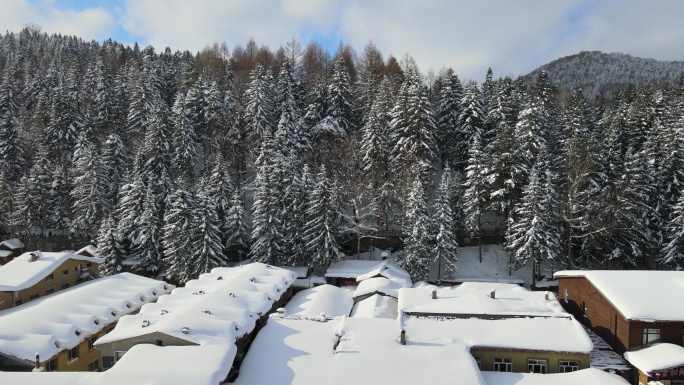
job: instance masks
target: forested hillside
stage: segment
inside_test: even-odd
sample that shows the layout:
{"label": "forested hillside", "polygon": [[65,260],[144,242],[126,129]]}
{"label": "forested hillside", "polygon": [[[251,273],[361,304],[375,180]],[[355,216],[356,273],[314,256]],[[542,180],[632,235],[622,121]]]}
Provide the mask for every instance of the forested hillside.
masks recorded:
{"label": "forested hillside", "polygon": [[523,79],[495,78],[490,70],[482,84],[463,83],[451,69],[441,71],[434,82],[427,83],[411,58],[384,57],[372,43],[358,51],[344,44],[332,55],[315,42],[304,46],[293,39],[274,51],[250,41],[244,46],[212,45],[198,53],[123,46],[115,42],[86,42],[74,37],[43,34],[34,28],[0,37],[0,215],[5,231],[67,232],[97,236],[98,253],[107,260],[102,269],[107,275],[119,271],[124,257],[138,261],[138,271],[154,275],[165,267],[182,282],[230,260],[249,258],[276,264],[322,265],[337,259],[341,241],[377,234],[391,218],[399,218],[406,248],[400,262],[417,279],[424,279],[435,257],[443,261],[443,276],[452,275],[457,250],[456,233],[479,232],[482,212],[497,212],[506,222],[506,243],[515,266],[552,259],[562,266],[632,268],[656,262],[674,268],[684,263],[684,199],[681,192],[684,174],[684,83],[680,77],[676,87],[629,87],[609,102],[586,100],[580,92],[561,99],[543,71],[528,88]]}
{"label": "forested hillside", "polygon": [[684,70],[684,61],[660,61],[648,58],[641,58],[621,53],[605,53],[598,51],[584,51],[577,54],[560,58],[543,65],[525,77],[528,83],[533,83],[541,70],[547,72],[553,84],[570,90],[583,89],[585,97],[594,98],[601,93],[611,96],[626,89],[629,85],[642,86],[664,84],[675,85]]}

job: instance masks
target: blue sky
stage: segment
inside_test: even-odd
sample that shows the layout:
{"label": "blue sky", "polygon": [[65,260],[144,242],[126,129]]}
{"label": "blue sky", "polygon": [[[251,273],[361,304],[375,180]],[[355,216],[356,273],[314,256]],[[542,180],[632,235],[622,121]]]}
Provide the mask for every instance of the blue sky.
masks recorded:
{"label": "blue sky", "polygon": [[450,66],[464,79],[482,81],[488,67],[492,67],[496,76],[524,74],[549,61],[584,50],[601,50],[607,52],[620,52],[663,60],[684,60],[684,38],[680,18],[684,13],[684,1],[672,0],[471,0],[128,0],[0,0],[0,26],[9,31],[17,31],[27,24],[37,24],[44,32],[68,34],[101,41],[110,37],[127,45],[137,41],[141,46],[152,45],[160,51],[168,46],[173,50],[199,50],[213,42],[226,42],[229,47],[246,43],[250,38],[274,50],[295,36],[304,45],[311,40],[317,41],[334,53],[340,41],[351,43],[358,53],[371,39],[386,57],[391,54],[399,58],[410,54],[425,73]]}

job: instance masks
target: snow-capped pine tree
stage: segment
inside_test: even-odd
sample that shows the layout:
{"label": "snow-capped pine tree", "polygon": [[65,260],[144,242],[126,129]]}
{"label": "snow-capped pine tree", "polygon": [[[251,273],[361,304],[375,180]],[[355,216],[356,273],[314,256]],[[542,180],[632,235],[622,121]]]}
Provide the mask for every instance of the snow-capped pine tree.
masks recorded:
{"label": "snow-capped pine tree", "polygon": [[452,166],[456,171],[463,171],[467,165],[469,150],[469,146],[473,141],[474,136],[478,136],[481,144],[482,142],[482,135],[483,125],[485,117],[484,108],[482,104],[482,96],[477,85],[473,83],[467,86],[460,104],[461,106],[458,122],[454,152],[454,162]]}
{"label": "snow-capped pine tree", "polygon": [[469,154],[468,163],[466,169],[465,192],[463,196],[463,206],[468,230],[480,233],[481,217],[485,209],[487,202],[485,194],[487,181],[487,173],[488,169],[485,163],[485,157],[481,149],[481,144],[479,136],[474,136],[469,147]]}
{"label": "snow-capped pine tree", "polygon": [[153,276],[160,272],[163,266],[162,239],[163,232],[162,231],[163,224],[160,215],[161,209],[157,200],[157,195],[154,183],[150,183],[147,187],[142,205],[142,212],[140,216],[135,219],[135,226],[137,230],[137,237],[134,241],[132,254],[137,262],[136,266],[136,270]]}
{"label": "snow-capped pine tree", "polygon": [[5,75],[0,86],[0,178],[6,181],[10,185],[14,185],[18,182],[23,170],[25,160],[23,148],[20,141],[20,134],[21,128],[18,117],[19,113],[19,108],[18,104],[19,94],[13,80],[14,71],[11,65],[9,68],[5,68]]}
{"label": "snow-capped pine tree", "polygon": [[207,192],[206,191],[216,210],[216,215],[218,219],[221,232],[221,243],[226,245],[230,235],[230,228],[228,222],[228,213],[231,208],[233,195],[235,188],[227,164],[219,151],[214,162],[214,166],[208,178]]}
{"label": "snow-capped pine tree", "polygon": [[327,96],[327,108],[326,115],[332,124],[338,127],[338,131],[344,137],[353,133],[358,129],[355,102],[349,70],[342,56],[340,56],[334,65],[332,75],[329,81]]}
{"label": "snow-capped pine tree", "polygon": [[241,192],[236,189],[233,194],[231,202],[231,207],[227,213],[226,226],[229,232],[227,241],[225,245],[226,249],[236,253],[241,262],[247,255],[249,241],[250,231],[246,220],[247,216],[245,210]]}
{"label": "snow-capped pine tree", "polygon": [[435,258],[438,265],[438,269],[437,280],[453,278],[456,271],[456,267],[455,263],[457,259],[458,249],[457,235],[456,231],[454,218],[451,206],[453,188],[451,183],[454,183],[452,171],[447,167],[442,175],[435,203],[436,209],[433,220],[437,231],[435,238]]}
{"label": "snow-capped pine tree", "polygon": [[191,256],[190,254],[191,265],[194,269],[193,278],[197,278],[200,274],[205,273],[216,267],[227,266],[227,260],[223,252],[224,246],[221,241],[221,234],[220,223],[216,213],[216,208],[204,185],[201,185],[197,195],[197,207],[193,222],[194,231],[191,246]]}
{"label": "snow-capped pine tree", "polygon": [[191,261],[192,247],[191,249],[193,234],[195,230],[193,221],[195,216],[196,205],[193,193],[188,190],[187,181],[182,179],[178,179],[176,184],[176,188],[171,197],[171,207],[164,217],[163,235],[162,242],[164,253],[164,262],[167,267],[167,275],[176,278],[179,283],[184,283],[193,278],[194,270]]}
{"label": "snow-capped pine tree", "polygon": [[657,261],[677,270],[682,270],[684,267],[684,195],[682,195],[677,203],[673,208],[672,217],[667,225],[666,230],[667,238],[669,241],[663,248],[661,252],[663,256]]}
{"label": "snow-capped pine tree", "polygon": [[339,205],[334,185],[327,174],[326,168],[323,164],[317,176],[317,182],[315,188],[311,191],[310,198],[307,209],[307,216],[312,219],[306,224],[306,228],[304,234],[304,238],[307,242],[306,246],[307,252],[310,256],[310,266],[317,265],[326,265],[339,259],[339,247],[335,239],[338,228],[340,224]]}
{"label": "snow-capped pine tree", "polygon": [[173,108],[173,126],[174,128],[171,139],[171,143],[173,150],[171,162],[173,164],[175,176],[185,178],[192,181],[194,177],[194,168],[198,162],[197,139],[197,132],[190,115],[192,111],[185,101],[186,99],[184,95],[180,94],[176,99]]}
{"label": "snow-capped pine tree", "polygon": [[245,123],[245,130],[248,139],[254,146],[258,146],[264,139],[266,134],[272,134],[274,129],[275,111],[273,104],[273,93],[272,86],[268,80],[268,74],[261,65],[257,65],[250,73],[251,82],[245,94],[246,102],[244,119]]}
{"label": "snow-capped pine tree", "polygon": [[120,273],[123,269],[122,256],[116,233],[116,226],[114,222],[113,215],[110,213],[101,223],[97,237],[97,248],[95,256],[104,259],[103,263],[100,266],[100,273],[104,276],[108,276]]}
{"label": "snow-capped pine tree", "polygon": [[463,97],[463,87],[460,80],[450,67],[440,76],[441,87],[436,108],[436,117],[438,130],[438,134],[441,140],[438,141],[442,164],[453,163],[456,155],[454,152],[456,145],[460,111],[461,107],[461,100]]}
{"label": "snow-capped pine tree", "polygon": [[109,209],[106,204],[105,187],[102,160],[97,154],[93,144],[82,133],[79,137],[79,144],[75,152],[73,161],[74,165],[73,172],[74,176],[73,187],[70,193],[73,202],[70,228],[73,233],[93,233],[99,226],[103,216]]}
{"label": "snow-capped pine tree", "polygon": [[397,261],[398,265],[407,271],[411,276],[414,281],[427,280],[433,260],[432,255],[432,241],[431,220],[428,211],[425,193],[422,182],[416,178],[413,183],[405,208],[406,213],[405,218],[402,224],[403,232],[408,236],[404,239],[405,249],[401,254]]}

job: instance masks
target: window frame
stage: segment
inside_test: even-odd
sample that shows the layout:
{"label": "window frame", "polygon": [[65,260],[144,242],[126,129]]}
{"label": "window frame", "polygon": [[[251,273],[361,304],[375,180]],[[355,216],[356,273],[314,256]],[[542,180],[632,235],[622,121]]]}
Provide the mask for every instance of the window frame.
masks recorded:
{"label": "window frame", "polygon": [[[98,358],[88,364],[88,370],[91,372],[100,372],[101,370],[101,366]],[[95,370],[92,369],[95,368]],[[96,365],[93,365],[94,364]]]}
{"label": "window frame", "polygon": [[54,273],[50,273],[52,274],[48,274],[44,279],[44,281],[49,281],[54,279]]}
{"label": "window frame", "polygon": [[559,360],[558,374],[559,373],[566,373],[573,372],[579,370],[579,361],[563,360]]}
{"label": "window frame", "polygon": [[55,292],[54,288],[49,288],[51,289],[46,290],[45,295],[49,295]]}
{"label": "window frame", "polygon": [[78,345],[71,349],[69,349],[68,356],[68,362],[72,362],[76,360],[80,357],[80,350]]}
{"label": "window frame", "polygon": [[56,356],[55,358],[54,358],[50,360],[45,363],[45,368],[46,372],[54,372],[58,371],[58,360]]}
{"label": "window frame", "polygon": [[[532,373],[547,374],[548,372],[548,360],[544,359],[528,359],[527,362],[527,367],[528,373]],[[536,369],[537,367],[539,370],[538,372]]]}
{"label": "window frame", "polygon": [[[500,372],[512,372],[512,368],[513,360],[512,358],[499,357],[495,357],[493,360],[494,365],[493,367],[493,371]],[[500,370],[503,369],[505,370]]]}
{"label": "window frame", "polygon": [[[645,347],[661,342],[662,329],[658,328],[642,328],[642,346]],[[648,337],[654,336],[657,335],[657,339],[652,339]]]}
{"label": "window frame", "polygon": [[69,274],[69,269],[64,269],[66,270],[63,270],[60,272],[61,276],[65,276]]}
{"label": "window frame", "polygon": [[29,298],[29,301],[31,301],[39,298],[41,296],[38,294],[33,294],[35,295],[31,295]]}

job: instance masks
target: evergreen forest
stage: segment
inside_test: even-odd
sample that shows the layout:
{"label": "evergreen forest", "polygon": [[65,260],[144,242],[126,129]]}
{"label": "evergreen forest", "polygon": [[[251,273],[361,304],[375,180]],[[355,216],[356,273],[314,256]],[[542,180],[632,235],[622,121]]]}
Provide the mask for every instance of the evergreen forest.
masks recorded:
{"label": "evergreen forest", "polygon": [[217,266],[246,259],[281,265],[315,266],[339,260],[342,242],[381,235],[390,228],[400,232],[404,247],[398,262],[417,279],[425,279],[435,258],[443,262],[440,274],[448,278],[458,266],[458,234],[481,232],[483,213],[496,214],[503,224],[502,235],[512,268],[550,260],[566,268],[681,268],[684,258],[684,76],[674,84],[628,85],[610,96],[599,92],[590,101],[581,90],[555,83],[541,70],[532,79],[499,77],[487,70],[483,82],[464,81],[450,68],[424,75],[411,57],[385,57],[372,42],[359,51],[342,42],[333,54],[314,41],[305,45],[292,38],[274,51],[251,40],[244,45],[213,44],[196,53],[125,46],[112,40],[88,42],[73,36],[47,35],[34,26],[21,31],[0,36],[0,224],[5,234],[83,234],[96,242],[104,274],[121,272],[124,260],[136,260],[136,271],[153,276],[164,270],[182,283]]}

